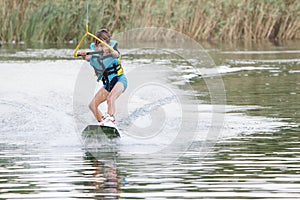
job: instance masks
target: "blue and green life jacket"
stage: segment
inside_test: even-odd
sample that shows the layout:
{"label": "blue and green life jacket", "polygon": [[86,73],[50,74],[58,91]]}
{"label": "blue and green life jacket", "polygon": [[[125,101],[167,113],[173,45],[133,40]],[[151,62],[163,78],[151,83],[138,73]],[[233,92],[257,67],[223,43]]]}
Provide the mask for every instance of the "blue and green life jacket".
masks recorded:
{"label": "blue and green life jacket", "polygon": [[[113,57],[112,54],[105,54],[98,53],[100,54],[95,54],[91,55],[90,60],[90,64],[94,69],[95,73],[97,77],[97,81],[102,80],[104,85],[110,82],[114,77],[119,76],[124,73],[123,69],[121,65],[121,55],[117,58]],[[117,43],[114,39],[110,41],[110,46],[117,51]]]}

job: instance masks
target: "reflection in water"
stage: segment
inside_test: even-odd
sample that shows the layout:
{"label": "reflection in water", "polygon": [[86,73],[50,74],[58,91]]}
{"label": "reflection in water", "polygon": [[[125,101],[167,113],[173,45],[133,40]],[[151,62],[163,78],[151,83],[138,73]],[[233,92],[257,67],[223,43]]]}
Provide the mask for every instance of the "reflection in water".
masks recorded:
{"label": "reflection in water", "polygon": [[63,149],[63,154],[60,155],[53,152],[53,149],[47,149],[39,148],[36,152],[21,146],[9,145],[0,143],[1,150],[0,157],[0,199],[66,199],[70,198],[75,199],[119,199],[121,191],[120,187],[126,183],[126,178],[118,176],[118,170],[116,166],[116,153],[99,153],[98,156],[102,156],[102,160],[97,160],[91,153],[82,151],[79,147]]}
{"label": "reflection in water", "polygon": [[[93,192],[100,196],[102,193],[103,195],[100,199],[118,199],[119,197],[120,189],[119,185],[122,179],[118,178],[116,163],[116,161],[114,160],[105,160],[105,155],[104,153],[103,160],[98,160],[89,152],[88,151],[85,155],[84,159],[91,162],[94,169],[94,173],[93,171],[91,175],[94,179],[94,181],[90,183],[90,184],[95,187],[95,188]],[[112,153],[115,154],[114,159],[115,159],[116,153]],[[89,173],[85,175],[89,176]]]}
{"label": "reflection in water", "polygon": [[[299,199],[300,192],[300,141],[299,110],[300,94],[299,45],[287,47],[272,46],[261,50],[253,49],[237,51],[226,46],[224,50],[212,50],[211,55],[217,63],[217,68],[221,71],[226,90],[227,102],[222,136],[216,144],[210,145],[210,149],[205,156],[198,156],[203,146],[201,138],[193,143],[187,151],[180,153],[181,157],[162,168],[162,160],[170,155],[166,154],[161,156],[161,160],[151,160],[146,157],[124,153],[120,149],[146,150],[155,144],[133,144],[122,138],[117,149],[109,152],[87,151],[79,140],[80,136],[73,121],[72,110],[72,93],[74,86],[74,79],[81,64],[76,61],[66,61],[66,57],[54,62],[49,60],[59,58],[55,56],[47,60],[30,61],[41,52],[24,50],[20,53],[15,52],[8,56],[9,52],[0,55],[0,78],[1,82],[0,95],[0,199],[41,199],[45,200],[68,199],[202,199]],[[142,66],[145,61],[154,65],[173,67],[177,72],[190,77],[189,81],[198,92],[197,96],[203,103],[198,108],[200,119],[199,129],[204,130],[210,125],[206,118],[211,112],[209,94],[201,76],[191,76],[193,72],[187,67],[173,60],[170,65],[157,56],[144,51],[150,58],[146,60],[144,55],[140,55],[140,59],[128,53],[124,66]],[[174,79],[182,77],[169,77],[172,85],[184,88],[180,81]],[[42,53],[52,55],[54,50],[43,50]],[[214,76],[207,71],[206,76]],[[12,57],[13,61],[5,62]]]}

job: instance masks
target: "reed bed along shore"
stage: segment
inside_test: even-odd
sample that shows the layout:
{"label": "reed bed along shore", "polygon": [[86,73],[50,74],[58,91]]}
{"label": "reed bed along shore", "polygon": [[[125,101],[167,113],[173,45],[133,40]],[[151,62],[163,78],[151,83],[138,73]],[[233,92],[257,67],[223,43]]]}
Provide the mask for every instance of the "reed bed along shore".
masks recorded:
{"label": "reed bed along shore", "polygon": [[287,39],[300,39],[300,1],[296,0],[265,0],[261,1],[253,0],[142,0],[113,0],[109,1],[103,0],[57,0],[53,1],[49,0],[0,0],[0,41],[5,42],[18,41],[33,42],[59,42],[78,41],[84,33],[85,29],[87,9],[87,2],[89,7],[88,11],[89,27],[90,32],[94,32],[101,27],[106,27],[114,33],[118,33],[135,28],[150,27],[162,27],[172,29],[188,35],[196,40],[235,40],[240,39],[247,40],[270,39],[278,40]]}

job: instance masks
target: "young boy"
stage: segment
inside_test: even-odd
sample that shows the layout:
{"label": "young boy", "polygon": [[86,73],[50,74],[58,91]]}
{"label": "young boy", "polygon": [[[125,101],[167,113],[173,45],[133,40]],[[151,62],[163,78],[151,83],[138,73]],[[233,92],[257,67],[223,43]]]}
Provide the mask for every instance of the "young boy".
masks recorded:
{"label": "young boy", "polygon": [[[126,90],[127,86],[127,79],[121,66],[120,59],[120,54],[117,48],[117,42],[111,39],[110,33],[105,29],[101,29],[94,35],[112,47],[116,51],[110,52],[110,48],[108,48],[97,40],[94,39],[95,46],[95,50],[100,52],[97,54],[87,55],[85,50],[80,52],[80,53],[84,59],[90,62],[90,64],[94,69],[97,77],[98,77],[97,81],[102,80],[103,86],[96,94],[90,103],[89,107],[100,124],[101,125],[115,127],[115,120],[114,116],[116,111],[115,104],[116,99]],[[98,108],[99,105],[105,101],[107,101],[108,106],[107,115],[103,115]]]}

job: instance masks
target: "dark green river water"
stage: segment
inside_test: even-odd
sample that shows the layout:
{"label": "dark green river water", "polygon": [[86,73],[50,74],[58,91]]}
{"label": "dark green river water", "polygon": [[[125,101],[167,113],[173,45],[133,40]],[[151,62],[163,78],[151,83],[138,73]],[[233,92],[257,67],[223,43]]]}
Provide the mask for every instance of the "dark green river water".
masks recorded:
{"label": "dark green river water", "polygon": [[193,66],[183,60],[171,49],[122,49],[124,69],[128,75],[129,85],[128,89],[117,103],[118,112],[117,119],[121,134],[121,139],[114,141],[87,141],[80,133],[84,126],[95,122],[87,107],[94,91],[96,82],[93,73],[84,61],[72,58],[73,46],[59,47],[54,45],[49,47],[8,45],[0,46],[0,112],[0,199],[179,199],[300,199],[300,41],[293,41],[272,43],[265,40],[251,45],[231,44],[202,44],[205,50],[199,53],[210,57],[215,62],[215,67]]}

